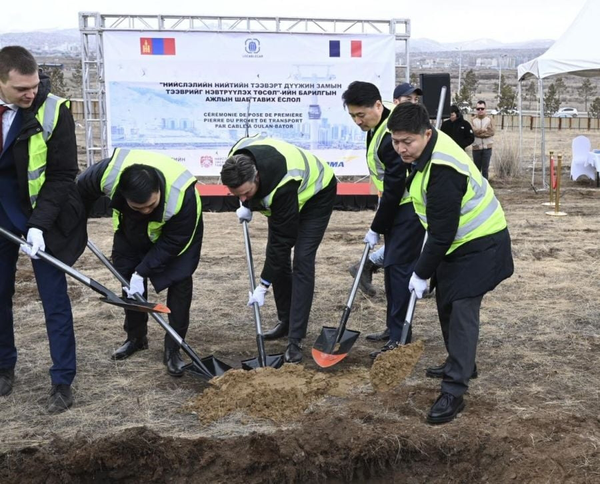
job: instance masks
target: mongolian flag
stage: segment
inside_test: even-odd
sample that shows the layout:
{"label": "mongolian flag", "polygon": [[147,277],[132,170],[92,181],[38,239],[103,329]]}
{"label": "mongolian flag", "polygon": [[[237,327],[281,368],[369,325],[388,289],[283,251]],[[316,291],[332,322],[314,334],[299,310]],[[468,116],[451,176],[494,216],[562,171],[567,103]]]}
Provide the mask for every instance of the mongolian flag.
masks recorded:
{"label": "mongolian flag", "polygon": [[140,47],[142,55],[176,55],[175,44],[175,38],[140,38]]}

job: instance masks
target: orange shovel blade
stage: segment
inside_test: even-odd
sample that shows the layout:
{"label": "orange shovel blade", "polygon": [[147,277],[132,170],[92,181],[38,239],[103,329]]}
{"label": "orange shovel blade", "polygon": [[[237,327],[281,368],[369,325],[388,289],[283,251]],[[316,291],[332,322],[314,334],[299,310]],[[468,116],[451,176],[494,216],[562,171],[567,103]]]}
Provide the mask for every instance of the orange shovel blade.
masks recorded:
{"label": "orange shovel blade", "polygon": [[346,357],[348,353],[342,354],[331,354],[323,352],[313,348],[312,351],[312,355],[314,360],[319,366],[323,368],[327,368],[333,366],[338,363]]}

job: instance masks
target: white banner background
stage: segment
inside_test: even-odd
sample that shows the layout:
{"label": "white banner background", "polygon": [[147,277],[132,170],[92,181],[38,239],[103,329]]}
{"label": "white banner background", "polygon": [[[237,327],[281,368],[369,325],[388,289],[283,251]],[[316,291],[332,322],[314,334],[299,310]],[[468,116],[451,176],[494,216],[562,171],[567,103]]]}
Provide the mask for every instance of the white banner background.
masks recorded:
{"label": "white banner background", "polygon": [[[241,137],[263,132],[310,150],[333,167],[337,175],[366,175],[365,135],[352,121],[343,105],[341,95],[353,80],[370,81],[378,86],[385,100],[391,100],[394,83],[394,35],[350,35],[266,33],[167,32],[163,31],[105,31],[103,35],[109,148],[124,147],[164,152],[183,163],[195,176],[218,176],[231,147]],[[174,38],[175,55],[141,55],[141,41],[145,38]],[[351,56],[351,41],[361,41],[361,57]],[[330,41],[339,41],[339,57],[330,57]]]}

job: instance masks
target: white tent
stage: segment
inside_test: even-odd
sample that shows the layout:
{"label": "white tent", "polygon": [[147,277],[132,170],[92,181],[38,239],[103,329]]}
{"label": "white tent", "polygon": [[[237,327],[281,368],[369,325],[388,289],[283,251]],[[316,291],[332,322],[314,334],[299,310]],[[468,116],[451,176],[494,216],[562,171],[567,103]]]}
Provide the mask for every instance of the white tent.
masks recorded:
{"label": "white tent", "polygon": [[[539,79],[540,113],[540,119],[542,131],[542,175],[545,180],[545,143],[544,122],[543,79],[552,76],[563,74],[571,74],[588,77],[600,76],[600,50],[598,40],[598,31],[600,19],[600,0],[588,0],[566,32],[543,54],[535,59],[518,66],[519,96],[519,112],[521,112],[521,84],[523,80],[533,77]],[[520,115],[520,132],[522,135],[522,120]]]}

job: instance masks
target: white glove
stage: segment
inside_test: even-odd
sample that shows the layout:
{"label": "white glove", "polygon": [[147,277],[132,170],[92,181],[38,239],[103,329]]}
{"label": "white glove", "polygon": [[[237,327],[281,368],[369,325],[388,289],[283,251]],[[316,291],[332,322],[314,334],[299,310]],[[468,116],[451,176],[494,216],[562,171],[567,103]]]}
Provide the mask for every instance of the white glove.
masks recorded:
{"label": "white glove", "polygon": [[364,241],[364,242],[369,244],[370,249],[372,249],[378,244],[380,239],[380,235],[370,229],[369,230],[365,236]]}
{"label": "white glove", "polygon": [[30,228],[27,233],[27,242],[32,248],[24,244],[20,245],[22,251],[27,255],[33,259],[40,259],[36,255],[39,250],[44,251],[45,249],[45,241],[43,236],[43,232],[39,229],[35,228]]}
{"label": "white glove", "polygon": [[236,210],[236,214],[238,217],[240,224],[244,221],[249,222],[252,220],[252,211],[248,208],[242,205]]}
{"label": "white glove", "polygon": [[253,293],[249,291],[249,295],[248,306],[252,306],[255,303],[257,303],[259,307],[263,306],[265,301],[265,296],[269,289],[261,284],[259,284],[255,289]]}
{"label": "white glove", "polygon": [[414,291],[418,299],[421,299],[428,291],[428,284],[426,279],[422,279],[413,272],[413,273],[409,282],[409,291]]}
{"label": "white glove", "polygon": [[136,272],[134,272],[130,280],[129,284],[129,288],[123,286],[123,289],[129,298],[135,299],[135,295],[136,293],[143,296],[144,292],[144,278]]}

